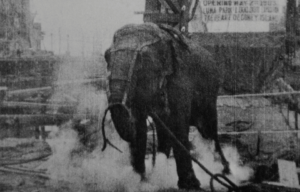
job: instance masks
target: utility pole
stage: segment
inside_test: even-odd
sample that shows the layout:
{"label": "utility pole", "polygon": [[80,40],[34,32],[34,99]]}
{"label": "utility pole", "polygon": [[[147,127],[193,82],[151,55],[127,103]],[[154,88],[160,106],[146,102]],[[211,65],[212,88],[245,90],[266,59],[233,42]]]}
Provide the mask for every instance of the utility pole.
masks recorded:
{"label": "utility pole", "polygon": [[51,33],[51,51],[53,51],[53,33]]}
{"label": "utility pole", "polygon": [[93,35],[93,39],[92,48],[92,57],[96,56],[95,55],[95,35]]}
{"label": "utility pole", "polygon": [[[6,17],[5,18],[5,40],[8,40],[8,29],[10,28],[9,25],[9,21],[8,17]],[[7,5],[5,5],[5,15],[7,16],[8,14]]]}
{"label": "utility pole", "polygon": [[69,39],[69,33],[67,36],[67,54],[70,54]]}
{"label": "utility pole", "polygon": [[85,38],[83,34],[82,36],[82,58],[84,58],[85,47],[84,46],[84,38]]}
{"label": "utility pole", "polygon": [[61,28],[59,28],[59,56],[61,53]]}

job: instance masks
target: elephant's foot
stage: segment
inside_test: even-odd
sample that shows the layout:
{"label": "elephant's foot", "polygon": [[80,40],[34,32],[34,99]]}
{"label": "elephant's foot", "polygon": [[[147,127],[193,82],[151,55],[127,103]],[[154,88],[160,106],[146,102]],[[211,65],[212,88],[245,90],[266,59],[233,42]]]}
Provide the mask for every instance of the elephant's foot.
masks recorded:
{"label": "elephant's foot", "polygon": [[229,163],[227,161],[222,163],[224,167],[222,172],[224,175],[228,175],[232,173],[231,172],[229,167]]}
{"label": "elephant's foot", "polygon": [[145,173],[141,174],[140,173],[141,178],[141,182],[148,182],[148,178],[146,177]]}
{"label": "elephant's foot", "polygon": [[191,190],[201,190],[200,186],[200,182],[199,181],[194,174],[189,174],[188,176],[184,178],[180,178],[178,182],[178,186],[180,189]]}

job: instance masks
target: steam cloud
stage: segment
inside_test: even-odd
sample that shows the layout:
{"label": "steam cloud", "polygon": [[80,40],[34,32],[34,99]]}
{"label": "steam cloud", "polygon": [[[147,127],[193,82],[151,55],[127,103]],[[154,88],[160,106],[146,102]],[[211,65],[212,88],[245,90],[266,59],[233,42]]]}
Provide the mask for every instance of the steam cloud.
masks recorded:
{"label": "steam cloud", "polygon": [[[111,141],[123,151],[123,154],[109,147],[103,152],[98,148],[92,154],[82,153],[79,155],[72,155],[72,151],[80,146],[78,142],[76,132],[70,129],[66,129],[62,130],[58,137],[53,138],[48,141],[54,153],[54,154],[48,161],[46,166],[51,178],[51,185],[58,185],[62,182],[67,182],[72,187],[74,191],[83,190],[91,186],[97,189],[105,191],[154,191],[165,188],[177,188],[177,177],[175,161],[173,158],[168,159],[162,154],[158,154],[155,167],[152,167],[152,163],[151,156],[146,159],[147,182],[139,182],[141,177],[134,172],[130,163],[130,156],[128,144],[121,140],[111,126],[109,137]],[[236,150],[231,147],[227,147],[223,149],[227,160],[229,160],[232,173],[229,177],[232,181],[238,184],[249,179],[252,174],[252,169],[239,165],[239,156]],[[210,146],[199,136],[194,143],[197,147],[196,152],[199,156],[198,160],[205,165],[208,169],[214,173],[220,173],[224,167],[219,161],[215,161],[214,155]],[[193,164],[194,169],[197,177],[200,181],[203,188],[208,188],[210,177],[195,164]],[[221,186],[215,183],[215,187],[221,189]]]}
{"label": "steam cloud", "polygon": [[[93,189],[101,191],[155,191],[166,188],[177,188],[177,177],[175,161],[174,158],[167,159],[165,155],[161,154],[157,154],[156,165],[152,168],[152,159],[150,154],[145,161],[147,182],[140,182],[140,176],[134,172],[130,162],[130,154],[128,144],[120,138],[110,121],[106,122],[107,138],[124,152],[122,154],[109,146],[104,152],[101,151],[102,141],[101,135],[98,136],[99,141],[99,146],[91,153],[80,150],[82,147],[78,140],[78,136],[76,132],[71,129],[72,123],[67,123],[61,127],[58,133],[52,135],[47,141],[52,148],[53,154],[49,160],[41,166],[46,168],[51,179],[49,184],[56,187],[66,186],[73,191],[87,191]],[[74,95],[79,101],[77,113],[88,112],[90,117],[95,118],[100,122],[107,104],[105,93],[97,91],[97,89],[88,85],[78,84],[69,88],[58,90],[54,97],[57,99],[65,94]],[[205,165],[208,169],[214,173],[220,173],[223,167],[220,161],[215,161],[213,144],[203,140],[200,134],[193,139],[193,143],[196,147],[195,152],[199,161]],[[252,175],[252,171],[249,167],[240,165],[239,161],[240,159],[237,150],[229,146],[223,149],[225,156],[230,163],[230,168],[233,174],[228,177],[237,184],[249,179]],[[200,180],[202,188],[208,188],[210,177],[195,164],[193,165],[197,178]],[[65,68],[61,72],[61,77],[65,78],[64,73],[69,74],[70,72],[69,66],[74,70],[74,65],[67,64]],[[85,78],[87,77],[75,70],[71,78],[79,79],[78,77]],[[221,188],[221,186],[215,183],[216,188]],[[100,127],[96,122],[95,128]],[[109,120],[110,116],[106,118]]]}

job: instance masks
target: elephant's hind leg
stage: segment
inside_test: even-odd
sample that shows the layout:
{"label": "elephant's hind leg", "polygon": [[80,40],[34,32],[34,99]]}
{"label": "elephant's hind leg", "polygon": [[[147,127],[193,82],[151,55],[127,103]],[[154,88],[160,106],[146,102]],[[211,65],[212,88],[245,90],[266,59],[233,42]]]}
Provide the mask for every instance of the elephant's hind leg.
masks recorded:
{"label": "elephant's hind leg", "polygon": [[218,139],[215,139],[215,150],[220,154],[221,160],[222,163],[224,167],[222,172],[224,173],[222,174],[230,174],[229,162],[226,159],[222,150]]}
{"label": "elephant's hind leg", "polygon": [[[215,150],[220,156],[223,167],[224,165],[223,173],[225,174],[229,174],[230,172],[229,164],[225,157],[220,145],[220,143],[218,137],[218,132],[217,125],[218,127],[217,116],[217,111],[216,104],[214,103],[212,104],[208,104],[208,107],[201,114],[198,120],[198,125],[196,126],[199,130],[200,133],[203,133],[204,138],[212,140],[214,140],[215,146]],[[199,124],[203,125],[204,126],[200,128]]]}

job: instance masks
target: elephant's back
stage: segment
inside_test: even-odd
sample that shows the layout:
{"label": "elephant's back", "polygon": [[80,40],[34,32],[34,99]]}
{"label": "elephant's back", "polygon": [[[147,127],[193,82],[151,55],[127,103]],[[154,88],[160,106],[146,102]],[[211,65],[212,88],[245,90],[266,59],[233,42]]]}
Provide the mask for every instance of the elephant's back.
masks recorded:
{"label": "elephant's back", "polygon": [[189,66],[189,73],[191,78],[193,82],[194,88],[196,92],[200,92],[202,94],[208,94],[212,96],[217,94],[219,88],[220,80],[219,70],[215,61],[211,53],[209,52],[204,48],[198,45],[195,45],[195,43],[191,43],[191,45],[190,49],[191,53],[188,60],[189,60],[188,64]]}

